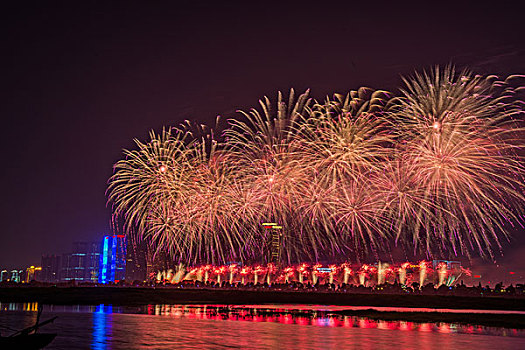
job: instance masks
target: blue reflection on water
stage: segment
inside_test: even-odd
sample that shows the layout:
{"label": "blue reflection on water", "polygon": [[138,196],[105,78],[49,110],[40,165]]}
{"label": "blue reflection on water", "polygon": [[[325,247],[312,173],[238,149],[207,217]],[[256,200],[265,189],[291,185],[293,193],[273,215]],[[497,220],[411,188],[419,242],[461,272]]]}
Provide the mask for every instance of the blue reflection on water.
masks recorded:
{"label": "blue reflection on water", "polygon": [[93,334],[92,349],[98,350],[102,350],[109,349],[108,339],[111,338],[112,328],[112,320],[113,306],[109,305],[99,304],[96,308],[93,314]]}

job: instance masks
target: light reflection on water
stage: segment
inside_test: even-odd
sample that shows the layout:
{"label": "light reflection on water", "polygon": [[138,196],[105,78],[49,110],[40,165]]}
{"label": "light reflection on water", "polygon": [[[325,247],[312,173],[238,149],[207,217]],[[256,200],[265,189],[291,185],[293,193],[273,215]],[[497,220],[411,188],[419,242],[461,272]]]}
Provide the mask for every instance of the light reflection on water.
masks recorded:
{"label": "light reflection on water", "polygon": [[[58,315],[56,323],[41,330],[60,334],[48,349],[118,349],[225,348],[249,348],[260,349],[283,348],[391,348],[395,346],[406,349],[464,348],[491,349],[523,348],[525,344],[525,331],[521,330],[446,323],[418,323],[402,321],[391,321],[373,320],[362,317],[337,315],[332,313],[329,307],[312,307],[304,306],[297,308],[264,305],[236,307],[221,305],[149,305],[141,307],[113,307],[109,305],[87,306],[67,306],[45,305],[42,320]],[[21,328],[34,322],[38,304],[34,303],[26,304],[0,303],[0,325],[9,321],[13,328]]]}
{"label": "light reflection on water", "polygon": [[113,307],[110,305],[106,305],[102,304],[97,306],[93,312],[93,340],[90,348],[97,350],[101,350],[106,349],[107,338],[111,338],[112,328],[112,321]]}
{"label": "light reflection on water", "polygon": [[[341,327],[374,328],[386,330],[395,330],[429,332],[450,333],[461,333],[506,336],[525,337],[525,330],[467,325],[451,323],[420,323],[405,321],[393,321],[375,320],[357,316],[344,316],[331,313],[330,307],[325,307],[321,310],[302,309],[261,306],[254,307],[246,306],[206,305],[149,305],[137,310],[137,313],[146,313],[150,315],[204,319],[257,322],[273,322],[285,324],[311,325],[325,327]],[[127,312],[122,309],[118,312]]]}

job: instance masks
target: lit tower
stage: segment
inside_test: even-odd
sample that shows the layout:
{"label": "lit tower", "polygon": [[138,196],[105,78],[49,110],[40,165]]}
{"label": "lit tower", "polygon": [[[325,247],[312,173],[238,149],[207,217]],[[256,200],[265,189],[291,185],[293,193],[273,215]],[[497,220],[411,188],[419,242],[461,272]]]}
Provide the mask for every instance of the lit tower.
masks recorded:
{"label": "lit tower", "polygon": [[111,236],[104,236],[102,242],[102,252],[100,256],[100,262],[98,278],[99,283],[105,284],[111,282],[116,282],[125,279],[126,257],[126,240],[124,235],[113,235]]}
{"label": "lit tower", "polygon": [[281,260],[281,247],[282,227],[276,223],[270,223],[263,223],[262,225],[268,233],[264,236],[270,237],[269,254],[268,263],[274,263],[279,265]]}

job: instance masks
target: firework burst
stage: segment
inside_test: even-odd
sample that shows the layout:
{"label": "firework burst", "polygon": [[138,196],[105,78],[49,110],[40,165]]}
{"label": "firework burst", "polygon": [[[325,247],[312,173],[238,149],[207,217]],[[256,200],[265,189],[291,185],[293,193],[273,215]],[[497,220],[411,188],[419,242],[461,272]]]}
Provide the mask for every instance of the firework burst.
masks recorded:
{"label": "firework burst", "polygon": [[417,221],[424,223],[412,232],[415,241],[420,241],[429,251],[433,248],[444,249],[450,248],[456,253],[467,253],[474,250],[491,256],[494,243],[501,248],[499,234],[505,235],[504,222],[515,222],[523,199],[521,188],[524,170],[514,150],[522,141],[513,136],[522,131],[517,124],[516,117],[522,110],[503,101],[508,100],[509,88],[499,95],[493,82],[464,72],[458,75],[450,68],[441,71],[437,68],[430,74],[416,75],[413,79],[404,81],[407,87],[399,101],[398,109],[394,113],[401,130],[399,148],[402,162],[409,165],[419,184],[422,201],[425,205],[417,210]]}

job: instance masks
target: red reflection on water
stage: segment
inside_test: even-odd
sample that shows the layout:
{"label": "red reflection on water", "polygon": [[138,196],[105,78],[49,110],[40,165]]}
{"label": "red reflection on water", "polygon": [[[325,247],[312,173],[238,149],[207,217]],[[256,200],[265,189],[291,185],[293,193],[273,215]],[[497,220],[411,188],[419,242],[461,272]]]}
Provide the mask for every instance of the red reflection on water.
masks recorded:
{"label": "red reflection on water", "polygon": [[451,327],[447,324],[441,324],[439,328],[438,329],[439,332],[442,333],[450,333],[453,331],[449,328]]}
{"label": "red reflection on water", "polygon": [[377,328],[377,326],[376,322],[371,320],[365,319],[360,319],[359,322],[359,327],[362,328]]}
{"label": "red reflection on water", "polygon": [[351,317],[347,316],[344,317],[343,326],[348,327],[353,327],[354,325],[353,326],[353,321]]}
{"label": "red reflection on water", "polygon": [[377,328],[380,329],[391,330],[395,330],[399,328],[399,323],[395,321],[378,321],[378,323]]}
{"label": "red reflection on water", "polygon": [[303,325],[309,325],[310,323],[310,319],[306,317],[297,317],[296,320],[296,324]]}
{"label": "red reflection on water", "polygon": [[423,323],[419,325],[419,329],[418,330],[422,332],[431,332],[433,327],[432,326],[431,324],[427,323]]}
{"label": "red reflection on water", "polygon": [[412,331],[413,329],[413,323],[411,322],[406,322],[402,321],[401,323],[400,321],[399,329],[401,330],[408,331]]}
{"label": "red reflection on water", "polygon": [[328,325],[328,326],[333,327],[338,327],[340,323],[339,320],[340,319],[335,318],[331,317],[333,318],[329,318]]}
{"label": "red reflection on water", "polygon": [[280,315],[278,318],[278,322],[281,323],[288,324],[292,324],[294,323],[292,315],[288,314],[284,314],[286,315]]}
{"label": "red reflection on water", "polygon": [[[180,317],[184,315],[182,311],[178,310],[174,311],[171,311],[171,313],[172,316]],[[170,312],[170,311],[165,311],[169,314]],[[188,315],[190,314],[186,315],[186,316],[190,316]]]}
{"label": "red reflection on water", "polygon": [[523,332],[513,329],[502,329],[496,330],[484,327],[470,325],[466,326],[446,323],[417,323],[402,321],[373,320],[364,317],[339,315],[328,310],[316,310],[266,307],[236,307],[220,305],[210,306],[154,305],[147,305],[143,312],[152,315],[160,315],[177,318],[186,317],[192,319],[202,319],[259,322],[272,322],[284,324],[311,325],[321,327],[329,327],[334,328],[339,327],[388,330],[393,330],[446,333],[491,334],[497,333],[504,336],[522,336]]}

